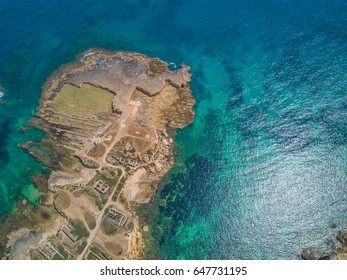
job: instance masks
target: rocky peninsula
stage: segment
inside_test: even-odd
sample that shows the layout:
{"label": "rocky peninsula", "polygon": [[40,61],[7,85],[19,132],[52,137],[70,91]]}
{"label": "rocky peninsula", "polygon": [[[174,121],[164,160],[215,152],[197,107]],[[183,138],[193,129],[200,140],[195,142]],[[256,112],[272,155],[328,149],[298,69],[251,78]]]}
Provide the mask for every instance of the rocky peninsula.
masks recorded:
{"label": "rocky peninsula", "polygon": [[[46,137],[39,142],[31,141],[20,145],[53,171],[48,177],[40,176],[34,178],[35,183],[46,189],[46,193],[41,202],[51,213],[44,226],[35,225],[35,242],[24,251],[15,253],[31,259],[140,259],[143,247],[142,232],[150,230],[146,225],[140,225],[136,210],[137,204],[150,203],[161,180],[174,163],[173,146],[174,129],[181,129],[194,121],[194,112],[192,108],[195,103],[190,87],[191,74],[187,65],[171,71],[168,64],[158,59],[131,52],[110,52],[98,49],[91,49],[82,54],[77,62],[63,67],[51,76],[44,86],[40,103],[35,116],[30,120],[29,124],[46,132]],[[26,241],[21,235],[16,237],[20,231],[15,232],[8,242],[8,249],[17,248],[15,240]],[[26,236],[30,239],[27,231]]]}

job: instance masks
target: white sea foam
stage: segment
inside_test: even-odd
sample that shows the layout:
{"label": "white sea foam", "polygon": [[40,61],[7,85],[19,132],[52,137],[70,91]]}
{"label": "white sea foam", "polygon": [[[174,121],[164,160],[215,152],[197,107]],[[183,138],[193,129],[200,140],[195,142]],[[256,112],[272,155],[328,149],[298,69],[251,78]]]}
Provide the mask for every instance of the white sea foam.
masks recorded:
{"label": "white sea foam", "polygon": [[176,63],[172,62],[170,62],[169,65],[174,69],[178,68],[177,67]]}
{"label": "white sea foam", "polygon": [[1,92],[0,90],[0,97],[1,99],[4,95],[4,92]]}
{"label": "white sea foam", "polygon": [[82,56],[81,61],[82,63],[84,61],[86,57],[90,56],[95,54],[95,51],[90,51],[88,52]]}

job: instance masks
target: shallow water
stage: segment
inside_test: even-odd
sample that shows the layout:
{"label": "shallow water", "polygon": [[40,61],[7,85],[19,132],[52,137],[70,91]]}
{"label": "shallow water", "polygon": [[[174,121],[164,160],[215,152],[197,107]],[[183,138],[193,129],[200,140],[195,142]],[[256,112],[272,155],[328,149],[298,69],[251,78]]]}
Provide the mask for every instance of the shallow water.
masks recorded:
{"label": "shallow water", "polygon": [[346,229],[347,206],[347,160],[346,98],[347,82],[347,3],[341,0],[301,1],[255,1],[226,0],[206,1],[167,1],[145,0],[117,1],[70,1],[36,1],[0,0],[0,33],[3,40],[0,45],[0,85],[5,88],[4,104],[0,104],[0,212],[10,211],[33,174],[48,171],[23,151],[17,148],[18,142],[43,137],[39,131],[19,131],[37,107],[42,85],[47,77],[62,64],[73,61],[76,55],[91,47],[139,51],[179,65],[183,63],[192,66],[193,79],[191,85],[197,101],[195,108],[197,114],[194,124],[176,134],[176,165],[167,177],[160,197],[167,201],[150,220],[154,240],[152,257],[185,258],[296,259],[305,246],[319,246],[323,249],[326,238],[334,236],[339,229]]}

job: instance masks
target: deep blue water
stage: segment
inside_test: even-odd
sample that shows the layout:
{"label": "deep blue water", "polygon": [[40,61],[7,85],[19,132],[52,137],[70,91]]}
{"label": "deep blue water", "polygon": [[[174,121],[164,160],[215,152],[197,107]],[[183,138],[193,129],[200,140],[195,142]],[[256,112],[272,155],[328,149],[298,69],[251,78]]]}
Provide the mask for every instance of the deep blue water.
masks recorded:
{"label": "deep blue water", "polygon": [[10,211],[24,187],[30,184],[31,175],[47,170],[16,146],[27,139],[40,137],[40,132],[18,130],[32,114],[37,106],[42,85],[47,77],[62,64],[73,61],[76,55],[91,47],[139,51],[178,64],[184,63],[192,66],[193,79],[191,85],[197,104],[195,108],[197,115],[194,124],[176,134],[177,156],[175,167],[166,178],[160,197],[166,201],[157,214],[148,219],[158,256],[169,258],[202,259],[292,259],[298,257],[303,247],[318,246],[324,249],[325,240],[335,235],[338,230],[347,228],[347,98],[347,2],[336,0],[299,1],[287,0],[240,1],[234,0],[191,0],[161,1],[157,0],[101,1],[48,1],[0,0],[0,85],[5,91],[0,110],[0,212]]}

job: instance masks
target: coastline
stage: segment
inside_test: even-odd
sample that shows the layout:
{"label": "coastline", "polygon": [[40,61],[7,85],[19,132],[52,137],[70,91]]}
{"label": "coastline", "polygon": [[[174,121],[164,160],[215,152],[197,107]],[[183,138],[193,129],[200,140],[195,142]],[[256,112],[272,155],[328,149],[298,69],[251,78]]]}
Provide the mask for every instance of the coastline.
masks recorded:
{"label": "coastline", "polygon": [[347,260],[347,232],[343,231],[339,231],[335,239],[329,239],[326,241],[326,245],[330,248],[329,252],[322,252],[316,248],[312,248],[312,247],[304,249],[301,254],[301,258],[304,260]]}
{"label": "coastline", "polygon": [[[31,245],[27,257],[36,259],[42,257],[53,259],[63,256],[68,259],[140,259],[144,246],[143,231],[148,231],[148,227],[140,228],[135,205],[150,203],[162,178],[173,167],[173,140],[166,130],[181,129],[193,121],[194,115],[192,108],[195,102],[189,87],[190,78],[189,67],[185,66],[173,71],[168,69],[168,64],[156,58],[150,58],[138,53],[120,51],[110,52],[100,49],[90,49],[80,55],[76,63],[64,65],[51,75],[43,86],[39,107],[29,124],[44,131],[48,136],[39,143],[27,142],[20,146],[41,162],[53,170],[46,182],[42,177],[34,183],[41,185],[51,194],[52,198],[45,201],[59,216],[59,226],[49,233],[43,231],[43,236],[36,245]],[[84,93],[89,99],[97,98],[90,105],[88,99],[79,100]],[[43,254],[48,249],[57,253],[50,255]],[[112,249],[108,250],[110,243],[115,244]],[[12,247],[11,237],[7,247]],[[93,104],[104,104],[98,107]]]}

